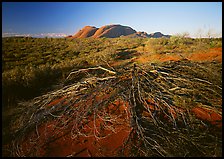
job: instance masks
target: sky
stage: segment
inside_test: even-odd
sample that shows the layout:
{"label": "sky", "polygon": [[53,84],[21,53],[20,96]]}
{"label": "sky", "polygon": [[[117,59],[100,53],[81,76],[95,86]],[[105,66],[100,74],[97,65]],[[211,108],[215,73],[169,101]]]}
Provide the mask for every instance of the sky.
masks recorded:
{"label": "sky", "polygon": [[174,35],[186,32],[192,37],[206,36],[209,31],[213,36],[222,37],[222,2],[2,2],[2,36],[22,35],[29,36],[37,36],[60,37],[69,35],[73,35],[85,26],[89,25],[90,26],[100,27],[105,25],[114,24],[119,24],[130,27],[137,31],[144,31],[150,34],[158,31],[164,34]]}

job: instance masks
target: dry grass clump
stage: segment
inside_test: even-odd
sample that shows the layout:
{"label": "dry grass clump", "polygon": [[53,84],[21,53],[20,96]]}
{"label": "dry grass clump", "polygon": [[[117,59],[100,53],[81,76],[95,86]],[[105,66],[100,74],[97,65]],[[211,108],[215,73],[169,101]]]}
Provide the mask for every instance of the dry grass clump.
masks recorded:
{"label": "dry grass clump", "polygon": [[[222,100],[222,92],[220,68],[220,64],[215,63],[212,70],[208,63],[198,63],[192,62],[187,61],[180,61],[138,66],[134,65],[112,70],[101,67],[89,68],[75,71],[70,74],[69,78],[76,78],[75,82],[60,89],[35,98],[34,99],[20,104],[23,109],[21,113],[21,117],[14,122],[14,138],[11,144],[3,148],[9,152],[9,156],[47,156],[43,151],[50,143],[54,142],[65,134],[69,134],[70,140],[82,137],[93,137],[96,143],[110,136],[109,134],[116,134],[118,125],[129,125],[130,131],[122,145],[118,145],[118,147],[110,156],[145,156],[149,157],[172,156],[221,156],[222,152],[222,132],[219,126],[222,106],[218,104],[217,100]],[[206,108],[212,110],[217,117],[218,121],[202,119],[199,113],[194,109],[200,106],[202,108]],[[107,111],[111,107],[115,107],[119,104],[110,105],[119,100],[124,102],[125,107],[119,108],[120,113],[111,113],[114,111]],[[38,127],[48,122],[52,122],[54,128],[52,133],[48,131],[49,127],[45,126],[45,133],[40,134]],[[90,122],[93,124],[90,130],[86,131],[86,124]],[[97,153],[91,155],[93,156],[104,156],[103,150],[99,150],[101,154]],[[35,140],[28,135],[33,132],[37,133]],[[32,148],[27,149],[23,144],[28,145],[32,144]],[[47,139],[48,134],[52,134],[51,139]],[[102,134],[106,129],[109,133]],[[119,118],[124,114],[120,112],[124,112],[125,117]],[[76,77],[81,75],[81,79]]]}

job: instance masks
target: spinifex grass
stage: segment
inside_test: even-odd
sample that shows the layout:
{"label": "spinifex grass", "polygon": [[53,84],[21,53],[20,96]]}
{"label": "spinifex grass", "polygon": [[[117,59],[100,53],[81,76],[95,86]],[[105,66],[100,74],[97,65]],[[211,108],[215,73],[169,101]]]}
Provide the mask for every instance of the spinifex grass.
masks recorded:
{"label": "spinifex grass", "polygon": [[[115,72],[112,77],[107,71],[92,74],[98,67],[94,69],[84,69],[76,72],[84,74],[83,78],[75,83],[68,85],[63,88],[35,98],[29,101],[20,104],[24,109],[21,113],[21,117],[15,121],[14,138],[11,144],[3,148],[10,151],[9,156],[46,156],[41,152],[48,144],[53,142],[60,138],[65,134],[69,134],[71,141],[81,136],[90,137],[94,137],[96,142],[100,142],[100,140],[106,138],[111,135],[102,135],[101,130],[106,129],[112,133],[117,133],[116,127],[121,124],[131,126],[131,131],[122,145],[113,154],[113,156],[146,156],[150,157],[159,156],[221,156],[222,152],[222,133],[220,127],[208,121],[198,118],[191,110],[199,105],[202,108],[208,108],[221,115],[222,106],[218,104],[217,100],[222,100],[222,90],[221,81],[220,66],[217,62],[214,65],[215,70],[209,68],[207,63],[198,63],[185,60],[185,61],[170,62],[152,65],[146,64],[141,66],[135,65],[117,69],[111,72]],[[127,107],[125,111],[127,117],[120,119],[121,114],[114,114],[106,109],[118,99],[123,101]],[[45,127],[46,133],[39,134],[38,127],[52,121],[54,128],[53,132],[48,131],[49,127]],[[83,131],[88,122],[92,122],[93,125],[90,131]],[[34,139],[28,135],[34,131],[38,136]],[[27,145],[33,145],[29,149],[25,149],[24,144],[25,140]],[[97,124],[100,119],[101,125]],[[49,135],[52,139],[48,139]]]}

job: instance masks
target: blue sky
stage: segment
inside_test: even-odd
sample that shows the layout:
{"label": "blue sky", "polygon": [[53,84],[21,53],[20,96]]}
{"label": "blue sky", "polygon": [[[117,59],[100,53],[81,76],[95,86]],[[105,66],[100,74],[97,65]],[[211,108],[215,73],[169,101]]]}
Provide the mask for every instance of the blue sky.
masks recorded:
{"label": "blue sky", "polygon": [[222,32],[222,2],[146,2],[2,2],[2,31],[3,35],[17,34],[48,35],[56,35],[60,36],[67,35],[73,35],[82,28],[87,25],[99,27],[110,24],[119,24],[131,27],[137,31],[144,31],[148,33],[152,33],[158,31],[162,32],[164,34],[169,34],[174,35],[178,33],[188,32],[192,37],[196,36],[201,32],[202,35],[207,33],[209,29],[213,33],[221,36]]}

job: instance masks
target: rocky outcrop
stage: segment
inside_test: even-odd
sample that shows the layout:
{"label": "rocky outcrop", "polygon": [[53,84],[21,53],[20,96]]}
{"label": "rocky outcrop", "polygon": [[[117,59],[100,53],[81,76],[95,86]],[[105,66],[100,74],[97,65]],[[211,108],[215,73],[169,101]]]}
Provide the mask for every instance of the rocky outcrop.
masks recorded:
{"label": "rocky outcrop", "polygon": [[136,38],[157,38],[164,37],[168,38],[171,36],[169,35],[165,35],[160,32],[156,32],[154,33],[148,34],[145,32],[136,32],[135,30],[128,26],[124,26],[117,24],[113,24],[111,25],[106,25],[99,28],[97,28],[93,26],[86,26],[82,29],[77,32],[72,38],[85,38],[89,37],[96,38],[100,38],[104,37],[109,38],[125,37]]}
{"label": "rocky outcrop", "polygon": [[114,38],[119,37],[123,35],[124,36],[132,34],[136,32],[135,30],[130,27],[126,26],[118,25],[107,25],[105,26],[104,26],[98,29],[93,36],[95,38],[107,37],[108,38]]}
{"label": "rocky outcrop", "polygon": [[73,36],[71,37],[76,38],[85,38],[93,36],[94,34],[94,33],[99,29],[93,26],[85,26],[84,28],[80,30]]}
{"label": "rocky outcrop", "polygon": [[153,38],[159,38],[163,37],[170,38],[170,35],[165,35],[160,32],[154,32],[156,33],[151,33],[149,36]]}
{"label": "rocky outcrop", "polygon": [[135,33],[127,36],[125,37],[132,38],[150,38],[150,35],[145,32],[137,32]]}

